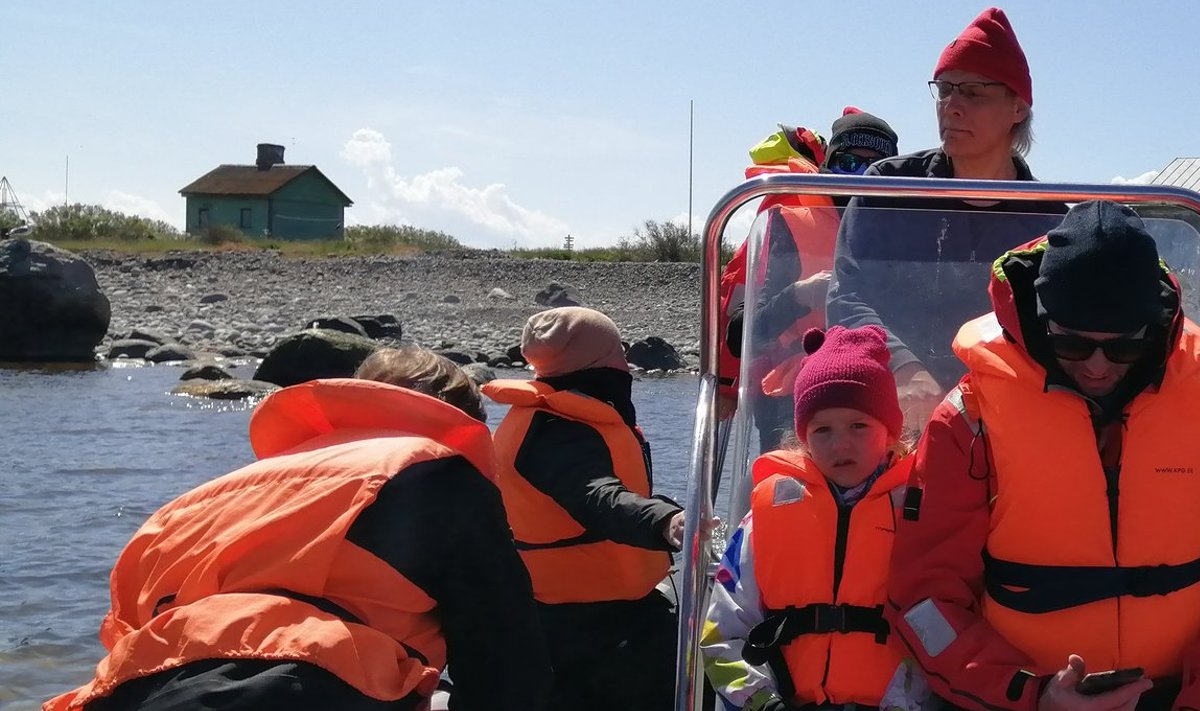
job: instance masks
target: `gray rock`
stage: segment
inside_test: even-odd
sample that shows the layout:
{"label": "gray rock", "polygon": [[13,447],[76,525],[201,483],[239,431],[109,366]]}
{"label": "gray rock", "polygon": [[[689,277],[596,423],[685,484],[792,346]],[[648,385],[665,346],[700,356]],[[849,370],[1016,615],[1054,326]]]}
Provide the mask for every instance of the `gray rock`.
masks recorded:
{"label": "gray rock", "polygon": [[364,337],[368,337],[368,333],[365,329],[358,321],[344,317],[334,316],[329,317],[322,317],[312,320],[303,329],[325,329],[358,335]]}
{"label": "gray rock", "polygon": [[180,383],[171,390],[172,394],[223,400],[232,400],[261,397],[279,389],[277,385],[256,380],[236,379],[227,379],[223,380],[191,380]]}
{"label": "gray rock", "polygon": [[147,341],[153,342],[159,345],[163,345],[172,342],[171,338],[156,330],[139,328],[133,328],[122,338],[127,339]]}
{"label": "gray rock", "polygon": [[450,294],[443,297],[442,303],[452,304],[456,304],[461,302],[461,298],[452,294]]}
{"label": "gray rock", "polygon": [[156,347],[143,356],[147,361],[155,363],[174,362],[191,360],[195,358],[195,351],[192,349],[180,344],[167,344]]}
{"label": "gray rock", "polygon": [[202,304],[212,304],[226,301],[230,298],[228,295],[220,293],[213,293],[201,297],[199,301]]}
{"label": "gray rock", "polygon": [[375,339],[388,338],[400,340],[403,334],[402,326],[396,317],[390,314],[381,314],[372,316],[367,315],[353,316],[352,319],[362,325],[368,337]]}
{"label": "gray rock", "polygon": [[456,364],[463,365],[471,364],[475,362],[474,357],[466,353],[449,350],[439,350],[434,352],[436,352]]}
{"label": "gray rock", "polygon": [[524,361],[524,358],[519,345],[510,347],[506,350],[505,354],[511,362]]}
{"label": "gray rock", "polygon": [[111,318],[109,299],[101,292],[93,268],[85,261],[72,253],[46,243],[17,238],[0,240],[0,361],[90,362],[95,360],[95,348],[105,337]]}
{"label": "gray rock", "polygon": [[362,361],[379,347],[377,343],[363,336],[324,329],[308,329],[283,339],[267,354],[255,373],[254,379],[286,386],[321,378],[351,377]]}
{"label": "gray rock", "polygon": [[214,363],[202,363],[188,367],[180,377],[180,381],[193,380],[204,380],[208,381],[225,380],[233,379],[233,376],[227,371]]}
{"label": "gray rock", "polygon": [[461,366],[461,369],[478,385],[483,385],[496,379],[496,375],[492,368],[485,364],[481,363],[470,363]]}
{"label": "gray rock", "polygon": [[490,290],[487,296],[489,299],[498,300],[512,300],[516,298],[504,289],[496,287]]}
{"label": "gray rock", "polygon": [[671,371],[686,368],[686,363],[673,346],[659,337],[652,336],[643,340],[635,342],[631,345],[626,356],[629,363],[648,371],[653,370]]}
{"label": "gray rock", "polygon": [[143,311],[146,313],[156,313],[164,311],[166,307],[156,304],[148,304],[143,307]]}
{"label": "gray rock", "polygon": [[540,305],[552,308],[570,306],[583,306],[583,300],[577,288],[569,284],[553,281],[535,295],[535,302]]}
{"label": "gray rock", "polygon": [[495,368],[499,367],[504,368],[508,368],[512,367],[512,361],[505,356],[498,356],[490,357],[487,363],[489,367]]}
{"label": "gray rock", "polygon": [[112,343],[106,355],[107,359],[114,360],[121,357],[132,358],[145,358],[148,353],[161,345],[153,341],[138,339],[120,339]]}
{"label": "gray rock", "polygon": [[184,328],[185,332],[211,333],[215,331],[215,327],[209,322],[199,319],[194,319]]}

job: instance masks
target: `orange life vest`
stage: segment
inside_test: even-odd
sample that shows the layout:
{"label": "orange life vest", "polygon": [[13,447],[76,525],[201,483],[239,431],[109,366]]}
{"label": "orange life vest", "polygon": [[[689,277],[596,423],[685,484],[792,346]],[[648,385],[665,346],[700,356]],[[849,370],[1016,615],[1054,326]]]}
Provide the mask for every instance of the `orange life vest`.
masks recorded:
{"label": "orange life vest", "polygon": [[840,508],[823,475],[807,457],[792,451],[775,451],[757,458],[751,470],[756,483],[751,496],[752,525],[750,538],[766,621],[753,632],[747,646],[770,647],[755,638],[767,633],[766,641],[785,640],[765,658],[771,663],[784,699],[796,704],[819,703],[877,705],[901,661],[901,653],[889,642],[889,628],[882,615],[899,498],[911,468],[911,457],[906,457],[883,473],[861,500],[848,509]]}
{"label": "orange life vest", "polygon": [[1045,370],[1004,336],[993,314],[966,323],[956,338],[954,350],[970,369],[969,381],[988,442],[994,478],[990,531],[986,548],[984,616],[996,630],[1035,661],[1034,673],[1049,674],[1060,668],[1069,653],[1081,654],[1092,670],[1140,666],[1152,677],[1180,674],[1183,649],[1200,637],[1200,524],[1195,513],[1200,497],[1200,441],[1181,424],[1200,422],[1200,336],[1195,325],[1186,321],[1179,343],[1169,357],[1161,389],[1140,393],[1127,408],[1115,522],[1110,520],[1110,501],[1089,410],[1083,398],[1061,389],[1044,392]]}
{"label": "orange life vest", "polygon": [[413,464],[461,455],[494,481],[493,455],[486,426],[439,400],[389,385],[359,380],[313,381],[278,391],[264,400],[251,417],[250,437],[259,461],[203,485],[170,502],[149,518],[122,552],[111,575],[112,607],[102,624],[101,640],[110,653],[98,664],[94,681],[46,703],[45,710],[77,709],[128,681],[204,659],[270,659],[304,661],[325,669],[369,697],[382,700],[431,695],[446,657],[434,600],[385,561],[346,540],[346,534],[361,511],[374,501],[382,486]]}
{"label": "orange life vest", "polygon": [[[650,477],[640,442],[614,408],[599,400],[569,391],[558,391],[539,381],[497,380],[483,386],[483,392],[497,402],[513,406],[493,435],[500,474],[498,482],[519,552],[530,573],[535,599],[546,604],[640,599],[650,593],[667,575],[671,556],[665,552],[647,550],[595,537],[551,498],[529,483],[515,467],[517,455],[529,434],[530,423],[537,412],[546,412],[591,426],[601,435],[610,453],[615,475],[627,489],[642,496],[650,496]],[[564,460],[569,461],[570,452],[564,452]]]}

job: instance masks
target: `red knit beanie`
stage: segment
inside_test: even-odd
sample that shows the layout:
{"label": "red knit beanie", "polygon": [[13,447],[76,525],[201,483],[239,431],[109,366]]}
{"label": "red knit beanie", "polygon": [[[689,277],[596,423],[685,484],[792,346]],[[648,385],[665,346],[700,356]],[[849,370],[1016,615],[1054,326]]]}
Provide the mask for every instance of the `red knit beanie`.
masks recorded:
{"label": "red knit beanie", "polygon": [[946,71],[957,70],[978,74],[1003,83],[1031,107],[1033,103],[1032,84],[1029,68],[1025,55],[1003,10],[992,7],[985,10],[954,40],[941,53],[933,74],[935,79]]}
{"label": "red knit beanie", "polygon": [[892,437],[899,438],[903,424],[903,415],[898,400],[895,380],[888,364],[890,360],[885,331],[880,326],[867,326],[851,330],[835,325],[826,331],[811,328],[803,337],[803,347],[807,355],[794,386],[796,433],[802,440],[806,439],[807,424],[819,410],[831,408],[852,408],[863,412],[882,422]]}

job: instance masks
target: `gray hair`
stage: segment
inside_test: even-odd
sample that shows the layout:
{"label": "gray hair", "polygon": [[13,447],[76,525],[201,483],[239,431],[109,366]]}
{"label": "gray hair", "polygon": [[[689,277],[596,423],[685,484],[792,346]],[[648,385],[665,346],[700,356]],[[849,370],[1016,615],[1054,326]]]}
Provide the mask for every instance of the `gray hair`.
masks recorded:
{"label": "gray hair", "polygon": [[1018,99],[1026,109],[1026,117],[1020,122],[1014,125],[1011,134],[1012,154],[1023,158],[1027,156],[1032,147],[1034,140],[1034,136],[1032,127],[1033,117],[1032,109],[1020,99]]}

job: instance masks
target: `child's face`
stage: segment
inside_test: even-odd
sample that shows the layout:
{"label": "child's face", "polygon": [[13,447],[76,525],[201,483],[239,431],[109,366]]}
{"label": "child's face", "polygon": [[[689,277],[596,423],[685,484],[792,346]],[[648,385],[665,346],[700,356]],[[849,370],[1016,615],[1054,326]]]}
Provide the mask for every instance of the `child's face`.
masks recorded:
{"label": "child's face", "polygon": [[891,442],[886,428],[880,421],[861,411],[849,408],[829,408],[817,412],[808,423],[805,433],[805,444],[809,457],[827,478],[842,487],[856,486],[866,479],[884,460]]}

